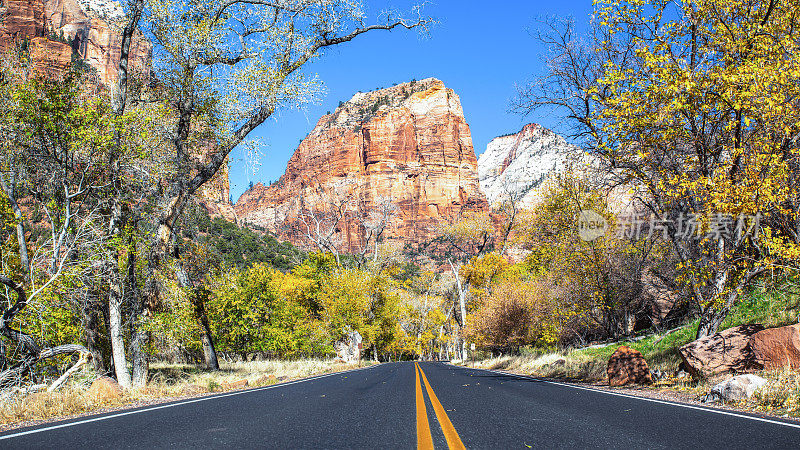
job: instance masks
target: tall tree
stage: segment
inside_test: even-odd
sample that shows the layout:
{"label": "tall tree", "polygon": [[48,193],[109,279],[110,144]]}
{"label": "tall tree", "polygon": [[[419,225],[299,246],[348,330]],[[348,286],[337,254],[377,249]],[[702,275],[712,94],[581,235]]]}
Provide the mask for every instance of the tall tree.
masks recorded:
{"label": "tall tree", "polygon": [[454,315],[460,331],[456,344],[458,348],[457,352],[463,360],[468,358],[465,339],[464,338],[464,330],[466,326],[467,310],[468,283],[462,279],[461,270],[462,264],[470,258],[480,255],[492,249],[494,242],[494,228],[490,217],[487,213],[464,211],[454,218],[440,229],[437,240],[444,243],[447,261],[456,285],[457,301],[455,305],[458,309],[458,313]]}
{"label": "tall tree", "polygon": [[[109,329],[115,373],[118,382],[125,388],[129,388],[132,382],[128,367],[123,326],[124,322],[123,305],[126,297],[136,299],[140,297],[132,292],[137,285],[135,268],[137,251],[133,239],[133,229],[131,211],[125,207],[128,191],[123,180],[128,175],[121,164],[125,152],[121,138],[121,134],[118,130],[114,136],[115,147],[109,158],[109,164],[112,174],[110,212],[107,232],[114,238],[120,237],[127,228],[127,244],[125,253],[127,257],[127,274],[123,275],[125,269],[112,262],[112,274],[109,278]],[[114,114],[119,117],[123,117],[130,104],[128,93],[130,77],[129,61],[131,45],[137,32],[145,4],[145,0],[129,0],[127,4],[127,21],[122,31],[116,82],[112,86],[112,102]],[[135,301],[134,313],[140,310],[140,301]],[[127,277],[127,291],[124,281]]]}
{"label": "tall tree", "polygon": [[[5,79],[10,101],[3,117],[3,128],[7,131],[1,179],[14,179],[15,189],[7,191],[15,196],[24,194],[29,207],[19,220],[31,224],[38,213],[42,214],[38,220],[47,232],[36,240],[34,258],[16,269],[4,264],[0,282],[7,287],[7,302],[0,317],[0,334],[10,345],[3,344],[1,349],[15,348],[21,359],[10,365],[4,362],[0,376],[0,384],[4,385],[30,371],[39,361],[59,354],[77,352],[89,354],[81,345],[61,346],[42,349],[37,339],[22,330],[21,318],[30,303],[47,293],[69,272],[72,278],[86,278],[103,273],[103,267],[87,256],[101,253],[105,245],[104,238],[95,225],[101,218],[95,196],[106,188],[105,163],[115,121],[109,117],[108,109],[98,101],[81,99],[75,74],[70,74],[62,81]],[[30,244],[24,234],[18,249],[22,261],[25,250]]]}
{"label": "tall tree", "polygon": [[[798,77],[800,65],[797,49],[798,16],[793,1],[761,1],[703,0],[671,2],[649,1],[598,1],[590,46],[580,46],[572,38],[570,26],[550,40],[557,54],[546,81],[523,91],[518,106],[528,111],[547,106],[561,107],[578,125],[577,133],[606,162],[610,171],[622,182],[634,184],[643,194],[640,199],[664,227],[683,276],[679,277],[701,314],[697,337],[714,334],[743,291],[766,270],[795,268],[798,239],[798,146]],[[558,88],[548,93],[538,88],[549,84]]]}
{"label": "tall tree", "polygon": [[[414,8],[415,20],[408,20],[391,11],[383,14],[380,23],[368,25],[361,2],[346,0],[286,0],[282,1],[210,0],[201,2],[181,0],[151,0],[148,19],[149,30],[162,57],[159,63],[161,80],[169,93],[176,120],[171,136],[177,170],[164,180],[166,194],[158,216],[158,228],[148,258],[148,276],[145,291],[153,304],[159,290],[154,275],[165,256],[170,255],[173,230],[189,198],[218,171],[232,150],[244,141],[248,135],[280,108],[303,104],[312,100],[318,91],[319,83],[316,78],[300,71],[306,64],[320,57],[326,49],[346,43],[365,33],[398,28],[427,30],[433,21],[421,16],[419,8]],[[134,361],[134,385],[144,385],[147,376],[146,359]],[[143,330],[134,335],[135,343],[148,340]]]}

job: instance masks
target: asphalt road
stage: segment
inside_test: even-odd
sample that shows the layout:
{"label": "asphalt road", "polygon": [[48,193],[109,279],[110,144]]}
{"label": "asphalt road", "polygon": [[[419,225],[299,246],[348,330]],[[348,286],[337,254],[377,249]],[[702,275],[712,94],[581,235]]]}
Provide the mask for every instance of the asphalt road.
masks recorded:
{"label": "asphalt road", "polygon": [[0,448],[182,448],[186,447],[293,448],[523,448],[800,448],[800,427],[796,423],[632,397],[568,385],[486,371],[466,369],[440,363],[407,363],[389,364],[249,390],[88,417],[0,433]]}

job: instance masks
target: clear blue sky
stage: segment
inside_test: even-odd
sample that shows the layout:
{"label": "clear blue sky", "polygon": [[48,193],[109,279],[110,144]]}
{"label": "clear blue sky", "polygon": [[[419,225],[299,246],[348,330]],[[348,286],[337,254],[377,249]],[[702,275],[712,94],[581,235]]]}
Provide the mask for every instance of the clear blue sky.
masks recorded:
{"label": "clear blue sky", "polygon": [[[507,112],[510,98],[514,95],[514,84],[524,82],[542,71],[546,50],[530,34],[538,19],[548,16],[573,17],[579,30],[585,30],[591,13],[591,0],[510,1],[435,0],[426,6],[425,12],[439,20],[430,37],[423,39],[416,32],[403,30],[368,33],[349,43],[327,52],[322,58],[309,66],[307,72],[317,73],[326,86],[326,93],[318,104],[308,105],[304,111],[284,110],[259,127],[251,136],[259,139],[263,144],[260,170],[253,176],[245,167],[242,150],[238,149],[232,153],[230,168],[231,193],[234,201],[246,190],[250,181],[267,183],[277,179],[284,173],[288,160],[303,137],[311,131],[320,116],[335,109],[340,100],[345,101],[358,91],[367,91],[411,80],[436,76],[460,96],[467,122],[470,127],[476,154],[482,153],[490,140],[499,135],[515,132],[528,122],[535,122],[550,128],[558,128],[559,118],[546,115],[522,117]],[[373,17],[389,4],[406,12],[414,2],[404,0],[374,1],[366,0],[367,12]]]}

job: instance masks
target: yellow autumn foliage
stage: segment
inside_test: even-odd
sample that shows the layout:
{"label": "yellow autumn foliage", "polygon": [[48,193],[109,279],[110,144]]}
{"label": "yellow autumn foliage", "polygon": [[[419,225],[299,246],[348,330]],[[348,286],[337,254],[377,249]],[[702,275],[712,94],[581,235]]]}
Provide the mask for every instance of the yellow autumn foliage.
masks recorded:
{"label": "yellow autumn foliage", "polygon": [[[606,63],[605,74],[595,92],[599,105],[595,120],[599,127],[596,133],[600,156],[612,165],[624,179],[632,180],[647,193],[645,201],[658,217],[675,221],[691,215],[698,222],[697,238],[672,240],[683,273],[679,278],[703,312],[698,337],[715,331],[742,291],[763,271],[797,269],[800,241],[797,224],[800,199],[798,192],[800,149],[796,143],[800,130],[800,42],[795,34],[800,24],[796,2],[788,0],[767,1],[713,0],[665,2],[657,0],[604,0],[596,2],[596,15],[605,40],[599,44],[609,48],[624,42],[631,57]],[[732,218],[733,225],[726,226],[720,236],[720,218]]]}

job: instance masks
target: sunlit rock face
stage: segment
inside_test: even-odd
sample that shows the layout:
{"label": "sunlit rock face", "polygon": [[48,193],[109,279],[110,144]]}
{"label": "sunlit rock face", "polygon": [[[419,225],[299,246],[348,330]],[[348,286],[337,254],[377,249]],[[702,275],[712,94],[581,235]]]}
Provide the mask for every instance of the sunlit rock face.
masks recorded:
{"label": "sunlit rock face", "polygon": [[[118,2],[109,0],[44,0],[44,10],[48,31],[58,36],[62,35],[72,42],[75,50],[87,64],[96,69],[99,79],[103,84],[110,85],[116,81],[121,49],[122,29],[125,25],[125,13]],[[132,42],[129,55],[130,67],[135,71],[149,73],[152,48],[152,44],[137,31]]]}
{"label": "sunlit rock face", "polygon": [[18,49],[26,48],[31,60],[31,75],[58,78],[68,71],[71,64],[72,49],[69,45],[59,42],[48,40],[45,36],[47,30],[45,4],[42,0],[8,0],[1,3],[0,12],[0,53],[14,52]]}
{"label": "sunlit rock face", "polygon": [[44,12],[44,5],[42,0],[7,0],[0,3],[0,51],[5,52],[15,49],[18,44],[35,37],[43,36],[45,31]]}
{"label": "sunlit rock face", "polygon": [[547,179],[568,169],[583,170],[592,164],[592,158],[578,147],[568,143],[563,137],[537,124],[527,124],[517,133],[498,137],[489,142],[486,150],[478,159],[478,174],[481,188],[491,205],[512,199],[519,201],[524,205],[531,206],[541,197],[540,188]]}
{"label": "sunlit rock face", "polygon": [[42,37],[36,37],[29,40],[29,50],[34,75],[52,78],[58,78],[68,71],[72,61],[72,50],[69,45]]}
{"label": "sunlit rock face", "polygon": [[[478,186],[477,165],[470,132],[458,96],[440,80],[429,78],[367,93],[358,93],[333,112],[322,117],[308,136],[302,141],[289,161],[285,174],[271,186],[257,184],[242,195],[234,207],[242,223],[261,227],[299,244],[305,243],[300,235],[303,226],[297,218],[301,209],[323,209],[333,185],[347,191],[356,199],[360,211],[375,211],[387,200],[397,207],[386,234],[386,238],[405,244],[421,244],[432,239],[441,221],[457,216],[462,210],[488,211],[488,204]],[[338,229],[340,249],[355,252],[363,242],[365,231],[356,218],[350,218]]]}
{"label": "sunlit rock face", "polygon": [[204,207],[211,217],[222,217],[231,222],[237,223],[238,221],[230,197],[229,170],[229,166],[227,160],[212,178],[201,186],[197,193],[197,199],[199,204]]}
{"label": "sunlit rock face", "polygon": [[[5,53],[16,49],[26,42],[30,44],[34,39],[51,35],[71,42],[70,52],[66,52],[66,47],[40,41],[31,53],[31,59],[39,74],[43,73],[55,77],[62,75],[68,71],[73,52],[96,70],[100,82],[108,86],[116,81],[121,49],[121,31],[125,24],[125,13],[118,2],[110,0],[5,0],[0,8],[0,52]],[[137,31],[132,42],[129,59],[132,74],[139,73],[146,77],[150,70],[152,44]],[[55,54],[42,53],[45,48],[53,50]],[[69,57],[68,64],[63,64],[64,54]]]}

